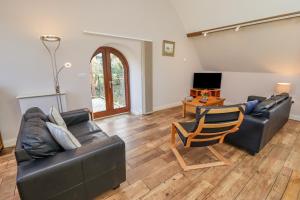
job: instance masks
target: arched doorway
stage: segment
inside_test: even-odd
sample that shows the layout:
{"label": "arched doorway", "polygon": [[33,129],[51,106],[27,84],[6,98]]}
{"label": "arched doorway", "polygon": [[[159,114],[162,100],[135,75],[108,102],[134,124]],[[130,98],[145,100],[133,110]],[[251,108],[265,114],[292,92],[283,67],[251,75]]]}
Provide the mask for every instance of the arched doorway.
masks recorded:
{"label": "arched doorway", "polygon": [[94,118],[98,118],[130,111],[130,102],[129,79],[129,68],[128,63],[124,55],[119,51],[113,48],[109,47],[101,47],[96,50],[91,59],[91,89],[93,110],[93,114]]}

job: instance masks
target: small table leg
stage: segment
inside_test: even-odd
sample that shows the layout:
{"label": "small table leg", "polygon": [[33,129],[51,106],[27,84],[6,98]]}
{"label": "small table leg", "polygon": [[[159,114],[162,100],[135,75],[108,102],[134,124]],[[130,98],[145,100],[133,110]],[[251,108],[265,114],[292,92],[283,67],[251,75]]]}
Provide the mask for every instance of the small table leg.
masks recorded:
{"label": "small table leg", "polygon": [[186,114],[186,105],[184,101],[183,103],[183,108],[182,113],[182,117],[185,118]]}

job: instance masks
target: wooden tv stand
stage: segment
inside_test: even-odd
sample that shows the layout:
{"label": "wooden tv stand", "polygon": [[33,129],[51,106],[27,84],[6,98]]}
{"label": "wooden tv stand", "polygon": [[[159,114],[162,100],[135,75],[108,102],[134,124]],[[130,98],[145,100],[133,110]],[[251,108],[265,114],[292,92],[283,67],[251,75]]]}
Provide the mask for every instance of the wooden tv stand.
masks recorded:
{"label": "wooden tv stand", "polygon": [[196,89],[194,88],[190,90],[190,96],[194,97],[194,98],[198,96],[202,96],[201,95],[203,91],[207,91],[209,92],[209,96],[216,97],[220,97],[221,95],[221,90],[219,89]]}

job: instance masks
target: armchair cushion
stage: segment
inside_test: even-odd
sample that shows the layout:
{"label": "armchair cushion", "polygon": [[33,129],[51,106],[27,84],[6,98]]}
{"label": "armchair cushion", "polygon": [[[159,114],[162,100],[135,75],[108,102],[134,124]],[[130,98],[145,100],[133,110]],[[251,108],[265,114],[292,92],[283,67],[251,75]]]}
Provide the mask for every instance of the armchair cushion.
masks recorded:
{"label": "armchair cushion", "polygon": [[[196,108],[196,118],[195,122],[179,122],[177,125],[175,124],[178,134],[184,145],[187,145],[188,138],[193,139],[204,139],[207,141],[194,141],[189,145],[192,147],[198,147],[209,146],[220,142],[220,136],[224,135],[224,132],[232,130],[236,126],[234,123],[232,126],[210,127],[206,127],[201,129],[199,133],[196,132],[200,124],[203,117],[205,117],[204,124],[223,124],[229,122],[238,122],[240,115],[244,113],[244,105],[239,104],[237,105],[231,105],[219,107],[212,106],[210,107],[200,107],[202,106]],[[238,108],[238,111],[215,113],[214,112],[210,113],[210,110],[216,109],[215,110],[229,109],[232,108]],[[184,135],[180,130],[181,128],[177,126],[181,126],[186,133]],[[195,136],[185,135],[188,134],[198,134]],[[204,112],[200,112],[204,109]]]}
{"label": "armchair cushion", "polygon": [[[199,142],[193,142],[191,143],[191,147],[200,147],[212,145],[218,143],[218,140],[211,140],[213,141]],[[179,126],[180,124],[186,132],[190,133],[193,132],[193,127],[195,126],[195,122],[179,122]],[[185,137],[183,133],[178,129],[177,130],[178,134],[184,145],[186,145],[188,137]],[[206,139],[211,137],[212,136],[198,135],[194,138],[197,139]]]}
{"label": "armchair cushion", "polygon": [[[194,125],[193,130],[194,131],[196,130],[201,119],[204,115],[206,115],[205,119],[205,123],[218,123],[227,122],[235,120],[237,120],[239,116],[239,112],[226,113],[216,114],[205,114],[211,109],[216,109],[220,107],[214,106],[209,106],[201,107],[203,106],[198,106],[196,109],[196,121]],[[222,108],[239,107],[244,107],[244,105],[242,104],[238,104],[236,105],[232,105],[222,106]],[[206,109],[206,111],[204,113],[200,114],[200,110],[202,109]],[[242,112],[244,112],[244,109],[242,109]]]}

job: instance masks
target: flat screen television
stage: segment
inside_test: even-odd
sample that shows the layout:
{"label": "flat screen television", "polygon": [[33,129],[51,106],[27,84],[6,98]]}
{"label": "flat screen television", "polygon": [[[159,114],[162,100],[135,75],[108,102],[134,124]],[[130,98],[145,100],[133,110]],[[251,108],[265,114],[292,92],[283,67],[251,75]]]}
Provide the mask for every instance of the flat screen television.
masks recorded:
{"label": "flat screen television", "polygon": [[222,73],[194,73],[193,88],[198,89],[220,89],[221,87],[221,85]]}

